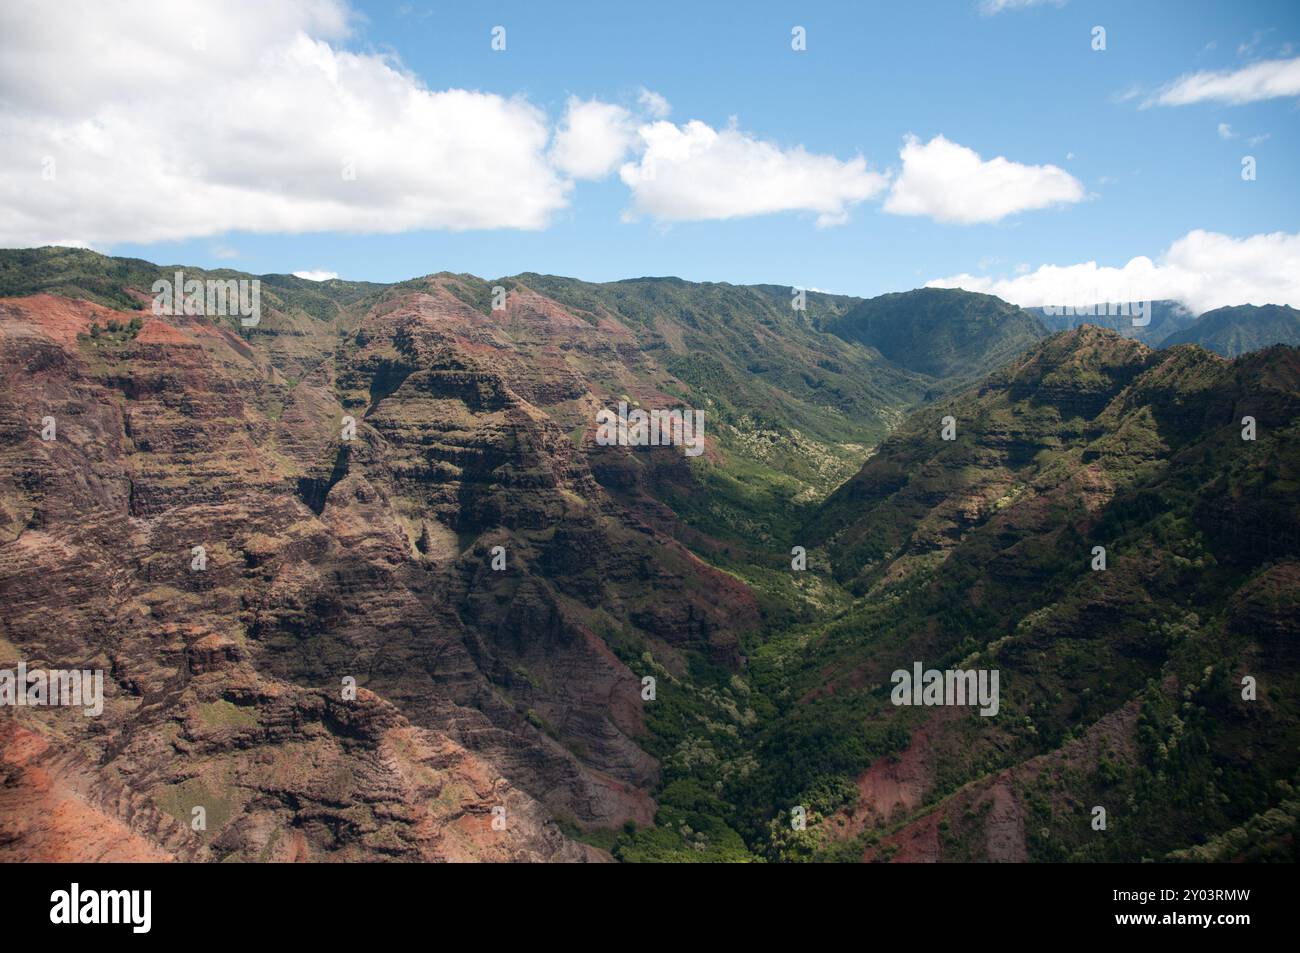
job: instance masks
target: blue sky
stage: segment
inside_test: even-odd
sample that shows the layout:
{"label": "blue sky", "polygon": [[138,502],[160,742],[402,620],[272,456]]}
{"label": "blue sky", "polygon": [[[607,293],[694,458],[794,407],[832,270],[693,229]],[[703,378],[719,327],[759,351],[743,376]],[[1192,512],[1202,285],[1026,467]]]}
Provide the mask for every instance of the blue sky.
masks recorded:
{"label": "blue sky", "polygon": [[[1043,2],[990,15],[977,0],[931,3],[672,3],[356,3],[348,29],[325,39],[335,51],[390,56],[428,90],[469,89],[527,101],[556,133],[572,96],[622,106],[641,124],[654,119],[637,105],[641,89],[653,90],[672,106],[666,122],[700,121],[717,131],[731,124],[754,140],[847,162],[862,156],[870,172],[897,179],[905,135],[927,144],[938,135],[989,160],[999,156],[1028,167],[1056,166],[1081,186],[1082,197],[967,224],[885,211],[889,190],[847,205],[844,224],[821,225],[816,210],[664,221],[649,213],[625,220],[633,196],[616,170],[598,180],[574,180],[543,228],[410,228],[378,235],[367,226],[294,234],[263,225],[166,240],[135,241],[129,232],[87,242],[115,254],[264,273],[320,268],[347,278],[390,281],[445,269],[495,277],[533,270],[600,281],[645,275],[676,275],[693,280],[793,284],[864,296],[958,275],[1008,281],[1042,266],[1092,262],[1119,267],[1138,255],[1155,258],[1198,229],[1235,239],[1300,231],[1300,150],[1296,93],[1237,103],[1211,98],[1182,105],[1146,104],[1181,77],[1208,70],[1230,74],[1256,63],[1289,61],[1300,55],[1300,3],[1287,2]],[[791,27],[806,27],[807,50],[791,50]],[[506,51],[490,49],[490,30],[506,27]],[[1243,182],[1241,161],[1248,154],[1256,159],[1256,179]],[[1092,49],[1092,29],[1105,27],[1105,51]],[[1291,290],[1266,284],[1258,293],[1285,297]]]}

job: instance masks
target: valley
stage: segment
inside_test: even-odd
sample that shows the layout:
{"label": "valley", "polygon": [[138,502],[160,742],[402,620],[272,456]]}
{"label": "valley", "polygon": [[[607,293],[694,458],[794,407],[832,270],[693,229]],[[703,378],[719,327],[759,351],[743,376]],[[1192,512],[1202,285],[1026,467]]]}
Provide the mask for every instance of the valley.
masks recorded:
{"label": "valley", "polygon": [[[0,661],[105,671],[103,717],[35,709],[0,713],[0,791],[77,792],[57,831],[32,810],[3,813],[0,856],[90,860],[95,850],[206,861],[309,860],[762,861],[1262,859],[1295,852],[1300,551],[1300,360],[1287,308],[1266,315],[1271,341],[1233,331],[1256,313],[1207,314],[1206,349],[1186,338],[1201,322],[1182,322],[1170,347],[1088,324],[1052,331],[1039,316],[987,295],[930,288],[865,300],[810,291],[796,311],[788,288],[646,278],[599,284],[530,273],[492,280],[444,272],[389,285],[260,275],[260,321],[151,313],[150,287],[178,267],[52,247],[0,253],[0,600]],[[987,671],[981,705],[895,705],[891,672],[923,669]],[[652,420],[699,414],[680,446],[600,439],[601,412]],[[252,280],[185,266],[194,280]],[[57,420],[57,440],[40,439],[45,416]]]}

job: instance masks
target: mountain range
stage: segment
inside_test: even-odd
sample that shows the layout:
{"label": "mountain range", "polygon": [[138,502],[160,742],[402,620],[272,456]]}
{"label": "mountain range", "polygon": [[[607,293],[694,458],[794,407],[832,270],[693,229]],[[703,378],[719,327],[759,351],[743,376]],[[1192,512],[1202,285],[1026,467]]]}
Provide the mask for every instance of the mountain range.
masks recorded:
{"label": "mountain range", "polygon": [[[0,713],[0,857],[31,859],[330,860],[1193,860],[1293,858],[1297,818],[1300,349],[1294,308],[1241,306],[1194,317],[1164,302],[1142,330],[1060,320],[983,294],[930,288],[866,299],[793,289],[645,278],[599,284],[531,273],[493,280],[443,272],[393,284],[243,275],[49,248],[0,252],[0,667],[102,668],[107,686],[102,717],[35,707]],[[914,666],[999,671],[999,713],[891,703],[891,674]],[[598,412],[617,407],[703,410],[704,451],[602,444],[595,436]],[[261,319],[153,314],[151,287],[180,271],[188,278],[261,281]]]}

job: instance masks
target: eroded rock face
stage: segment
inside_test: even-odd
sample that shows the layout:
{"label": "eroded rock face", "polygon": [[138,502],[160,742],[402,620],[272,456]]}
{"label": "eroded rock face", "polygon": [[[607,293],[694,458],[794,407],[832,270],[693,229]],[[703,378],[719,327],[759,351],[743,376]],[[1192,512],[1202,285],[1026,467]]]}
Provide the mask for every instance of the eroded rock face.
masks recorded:
{"label": "eroded rock face", "polygon": [[[652,823],[658,763],[637,744],[644,732],[639,674],[624,663],[646,648],[671,665],[687,649],[736,668],[739,633],[758,620],[753,598],[743,585],[701,563],[674,539],[663,509],[632,509],[612,499],[591,473],[588,433],[574,427],[609,397],[567,353],[614,355],[618,334],[577,319],[541,296],[522,296],[507,315],[486,318],[434,282],[426,290],[389,298],[363,314],[299,380],[280,372],[276,350],[200,318],[146,318],[135,332],[90,335],[90,327],[125,317],[97,305],[45,295],[0,301],[0,596],[6,605],[0,663],[104,669],[106,702],[101,718],[52,707],[0,711],[5,804],[59,802],[62,812],[6,811],[0,849],[13,858],[583,860],[601,855],[562,836],[555,818],[589,828]],[[521,359],[514,345],[522,337],[543,366]],[[55,418],[56,438],[40,439],[46,417]],[[344,417],[355,420],[355,439],[343,438]]]}

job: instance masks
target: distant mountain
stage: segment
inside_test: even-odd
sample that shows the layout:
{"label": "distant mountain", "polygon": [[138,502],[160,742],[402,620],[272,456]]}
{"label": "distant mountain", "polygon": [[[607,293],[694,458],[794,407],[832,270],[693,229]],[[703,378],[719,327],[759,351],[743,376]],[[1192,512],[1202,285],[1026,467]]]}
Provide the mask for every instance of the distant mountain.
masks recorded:
{"label": "distant mountain", "polygon": [[1052,331],[1066,330],[1088,324],[1109,329],[1153,347],[1165,347],[1181,344],[1198,344],[1224,357],[1233,357],[1276,344],[1300,344],[1300,311],[1285,305],[1244,305],[1220,308],[1197,316],[1182,304],[1175,301],[1152,301],[1150,320],[1146,326],[1134,326],[1132,315],[1110,314],[1115,306],[1097,305],[1078,314],[1063,314],[1059,308],[1028,308]]}
{"label": "distant mountain", "polygon": [[1191,326],[1167,337],[1163,342],[1163,347],[1178,344],[1198,344],[1225,357],[1233,357],[1278,343],[1295,345],[1300,343],[1300,310],[1284,305],[1241,305],[1221,308],[1205,313]]}
{"label": "distant mountain", "polygon": [[[156,279],[173,279],[176,270],[183,270],[188,277],[251,277],[245,273],[230,269],[208,270],[191,266],[159,265],[140,259],[109,257],[88,249],[48,246],[34,249],[0,249],[0,297],[50,293],[85,299],[111,307],[138,310],[145,306],[145,296]],[[340,306],[383,289],[383,284],[334,279],[318,282],[287,275],[258,275],[274,296],[272,302],[282,311],[298,308],[321,319],[330,319]]]}
{"label": "distant mountain", "polygon": [[1035,315],[993,296],[952,289],[924,288],[907,292],[887,294],[868,299],[825,323],[825,327],[837,336],[875,348],[892,363],[948,384],[981,376],[1020,353],[1049,332]]}
{"label": "distant mountain", "polygon": [[1035,307],[1026,309],[1040,318],[1048,329],[1053,332],[1070,329],[1086,324],[1103,327],[1151,346],[1158,346],[1170,335],[1191,326],[1196,320],[1196,314],[1178,301],[1160,300],[1150,302],[1149,324],[1135,326],[1133,315],[1114,313],[1122,309],[1112,304],[1099,304],[1083,309],[1083,313],[1064,314],[1064,308]]}

